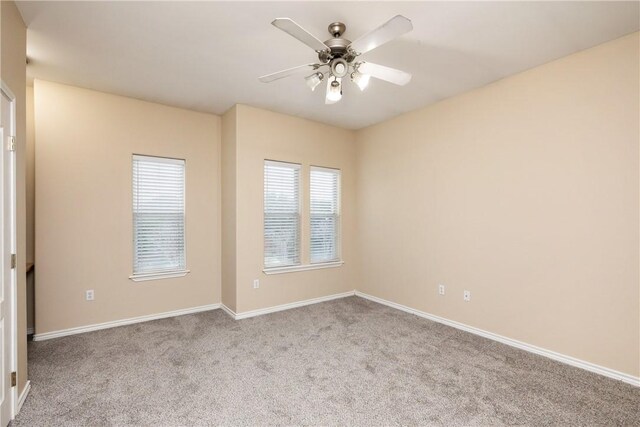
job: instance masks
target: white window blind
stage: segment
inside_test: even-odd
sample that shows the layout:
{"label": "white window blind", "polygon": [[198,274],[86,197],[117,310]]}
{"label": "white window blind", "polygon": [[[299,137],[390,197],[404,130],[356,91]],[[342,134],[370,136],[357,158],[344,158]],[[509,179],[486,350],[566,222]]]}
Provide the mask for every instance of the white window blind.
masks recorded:
{"label": "white window blind", "polygon": [[336,261],[340,259],[340,171],[335,169],[311,167],[310,176],[310,214],[311,226],[310,249],[310,263],[318,263]]}
{"label": "white window blind", "polygon": [[296,265],[300,263],[300,165],[273,161],[265,161],[264,168],[264,260],[265,268]]}
{"label": "white window blind", "polygon": [[133,209],[134,251],[133,276],[184,271],[186,267],[185,246],[185,160],[133,155]]}

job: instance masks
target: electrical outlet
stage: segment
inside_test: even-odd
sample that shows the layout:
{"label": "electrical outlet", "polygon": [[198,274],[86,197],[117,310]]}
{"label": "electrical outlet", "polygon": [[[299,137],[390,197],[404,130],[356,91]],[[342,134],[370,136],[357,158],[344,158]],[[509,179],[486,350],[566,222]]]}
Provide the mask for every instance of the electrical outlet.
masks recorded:
{"label": "electrical outlet", "polygon": [[93,301],[94,299],[94,290],[87,290],[85,296],[86,300],[89,301]]}
{"label": "electrical outlet", "polygon": [[441,284],[439,284],[438,287],[438,291],[439,295],[445,295],[445,285]]}
{"label": "electrical outlet", "polygon": [[259,279],[254,279],[253,282],[253,287],[254,289],[258,289],[260,285],[259,283]]}
{"label": "electrical outlet", "polygon": [[471,299],[471,292],[467,290],[465,290],[463,294],[463,297],[464,301],[470,301]]}

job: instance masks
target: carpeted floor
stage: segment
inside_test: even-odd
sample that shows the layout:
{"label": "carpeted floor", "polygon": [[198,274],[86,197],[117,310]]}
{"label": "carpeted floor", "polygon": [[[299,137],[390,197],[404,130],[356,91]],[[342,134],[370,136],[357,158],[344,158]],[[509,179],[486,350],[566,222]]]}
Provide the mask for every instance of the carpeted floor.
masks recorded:
{"label": "carpeted floor", "polygon": [[319,304],[235,322],[220,310],[150,322],[29,344],[29,374],[33,388],[13,426],[63,425],[68,426],[132,425],[157,426],[190,425],[506,425],[640,425],[640,389],[355,297]]}

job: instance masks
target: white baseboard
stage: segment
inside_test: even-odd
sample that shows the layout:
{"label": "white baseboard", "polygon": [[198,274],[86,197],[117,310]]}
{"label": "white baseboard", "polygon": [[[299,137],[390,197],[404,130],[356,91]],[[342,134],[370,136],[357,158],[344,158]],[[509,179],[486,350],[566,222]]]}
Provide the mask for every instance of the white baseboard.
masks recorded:
{"label": "white baseboard", "polygon": [[34,334],[34,328],[32,327],[29,328],[28,327],[26,331],[27,335],[30,335]]}
{"label": "white baseboard", "polygon": [[343,293],[330,295],[306,300],[299,301],[291,303],[274,306],[262,309],[253,310],[239,313],[236,313],[232,310],[223,304],[222,309],[236,320],[239,320],[262,315],[310,305],[355,295],[355,291],[349,291]]}
{"label": "white baseboard", "polygon": [[227,314],[235,320],[236,318],[236,314],[233,310],[228,307],[223,303],[221,305],[221,309]]}
{"label": "white baseboard", "polygon": [[30,381],[28,379],[25,385],[25,386],[18,399],[16,410],[14,416],[14,417],[18,415],[30,391],[31,385]]}
{"label": "white baseboard", "polygon": [[39,341],[94,331],[143,322],[160,319],[212,310],[220,308],[221,304],[212,304],[190,308],[177,310],[155,314],[95,324],[38,334],[33,335],[33,341]]}
{"label": "white baseboard", "polygon": [[444,318],[415,309],[358,291],[354,291],[357,296],[412,314],[474,334],[514,347],[549,358],[560,362],[627,383],[640,388],[640,378],[608,368],[542,348],[493,333],[461,323]]}

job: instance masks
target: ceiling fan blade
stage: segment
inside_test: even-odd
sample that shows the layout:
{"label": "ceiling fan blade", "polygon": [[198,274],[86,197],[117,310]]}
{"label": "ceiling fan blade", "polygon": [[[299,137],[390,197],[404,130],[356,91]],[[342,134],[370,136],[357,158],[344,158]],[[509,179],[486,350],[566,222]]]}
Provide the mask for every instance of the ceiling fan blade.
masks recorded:
{"label": "ceiling fan blade", "polygon": [[309,72],[314,70],[318,68],[317,64],[311,63],[296,67],[295,67],[280,71],[270,74],[259,77],[259,80],[264,83],[268,83],[294,74],[305,72]]}
{"label": "ceiling fan blade", "polygon": [[317,52],[328,50],[328,48],[325,44],[303,28],[298,24],[289,18],[277,18],[271,24],[284,31],[313,49]]}
{"label": "ceiling fan blade", "polygon": [[368,62],[362,62],[358,67],[358,71],[363,74],[367,74],[375,78],[379,79],[398,85],[403,86],[410,82],[412,75],[406,72],[392,68]]}
{"label": "ceiling fan blade", "polygon": [[387,43],[395,38],[412,30],[413,28],[411,20],[401,15],[397,15],[379,27],[369,32],[352,42],[349,47],[359,55],[374,49],[383,44]]}

